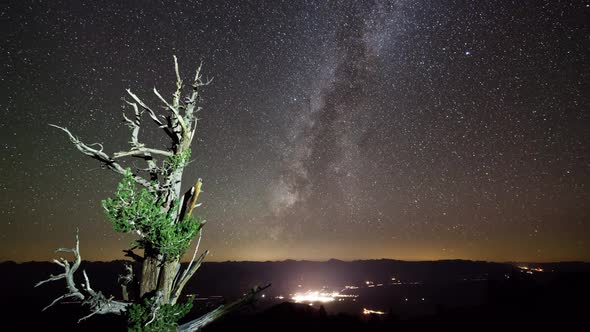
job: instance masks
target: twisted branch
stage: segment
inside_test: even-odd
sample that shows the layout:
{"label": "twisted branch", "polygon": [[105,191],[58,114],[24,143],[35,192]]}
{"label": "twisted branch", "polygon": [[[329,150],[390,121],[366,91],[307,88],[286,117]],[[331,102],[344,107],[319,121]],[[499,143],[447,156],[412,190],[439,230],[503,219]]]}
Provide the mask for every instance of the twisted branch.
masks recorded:
{"label": "twisted branch", "polygon": [[116,301],[111,298],[107,298],[100,292],[96,292],[91,288],[89,279],[86,271],[83,271],[85,282],[82,286],[84,287],[82,292],[76,285],[74,279],[74,274],[78,269],[81,263],[81,257],[79,251],[79,237],[76,233],[76,244],[74,248],[61,248],[56,250],[56,252],[70,252],[74,254],[74,261],[71,265],[66,259],[54,260],[54,262],[64,268],[64,273],[56,276],[51,275],[48,279],[38,282],[34,287],[38,287],[48,282],[65,279],[68,292],[56,299],[43,309],[43,311],[54,305],[60,301],[67,298],[75,298],[79,300],[84,304],[89,305],[91,310],[90,314],[81,318],[78,322],[86,319],[96,314],[122,314],[130,303]]}
{"label": "twisted branch", "polygon": [[156,181],[158,177],[158,168],[150,153],[159,153],[164,152],[165,154],[170,152],[145,148],[144,144],[140,143],[138,137],[141,124],[141,116],[143,112],[140,112],[137,103],[132,103],[124,100],[128,105],[132,106],[135,116],[134,120],[128,119],[124,111],[122,113],[124,119],[131,130],[131,139],[132,151],[126,153],[124,152],[115,153],[114,158],[117,158],[125,156],[137,156],[143,158],[147,163],[149,167],[145,170],[150,172],[150,180]]}
{"label": "twisted branch", "polygon": [[271,286],[271,284],[267,284],[266,286],[260,287],[256,287],[250,290],[250,292],[240,299],[235,301],[228,305],[222,305],[210,312],[196,319],[186,323],[178,326],[178,332],[192,332],[197,331],[201,329],[205,326],[218,319],[230,312],[239,308],[242,306],[251,302],[255,299],[256,295]]}
{"label": "twisted branch", "polygon": [[127,273],[123,275],[119,275],[118,281],[120,284],[122,289],[122,293],[124,301],[129,301],[129,292],[127,288],[129,284],[133,281],[134,277],[133,268],[131,264],[125,264],[125,268]]}
{"label": "twisted branch", "polygon": [[182,130],[181,133],[182,136],[188,135],[189,130],[183,118],[180,114],[177,108],[172,105],[169,104],[160,94],[154,86],[153,91],[154,93],[167,107],[169,109],[173,112],[174,116],[174,118],[180,125]]}
{"label": "twisted branch", "polygon": [[187,99],[186,103],[185,116],[187,119],[187,126],[190,127],[194,119],[194,124],[193,128],[190,133],[189,142],[193,139],[196,131],[198,120],[199,120],[196,115],[202,108],[196,106],[200,98],[199,93],[199,89],[200,87],[209,85],[213,80],[213,78],[203,81],[201,72],[203,64],[202,61],[196,71],[194,79],[192,85],[192,93]]}
{"label": "twisted branch", "polygon": [[[70,132],[67,128],[58,126],[53,124],[48,125],[59,129],[63,131],[68,135],[71,142],[75,145],[78,150],[84,154],[89,156],[94,159],[99,160],[105,166],[115,172],[124,175],[126,171],[123,167],[112,158],[108,155],[102,151],[102,146],[100,150],[95,149],[86,144],[81,141]],[[153,185],[147,180],[141,177],[134,174],[132,177],[135,182],[147,188],[152,189],[158,189],[153,187]]]}

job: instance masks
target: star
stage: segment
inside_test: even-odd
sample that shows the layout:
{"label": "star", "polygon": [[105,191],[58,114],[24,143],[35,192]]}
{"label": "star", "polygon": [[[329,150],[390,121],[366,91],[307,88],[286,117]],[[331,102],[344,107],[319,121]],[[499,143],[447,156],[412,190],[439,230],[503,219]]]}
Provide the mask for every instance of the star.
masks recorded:
{"label": "star", "polygon": [[[518,3],[497,2],[475,7],[460,1],[425,3],[417,1],[290,1],[253,6],[248,2],[222,0],[213,2],[176,1],[172,8],[162,2],[148,2],[139,8],[130,2],[99,3],[85,0],[83,12],[65,2],[47,1],[30,6],[29,1],[15,1],[3,7],[2,45],[5,56],[0,72],[3,87],[0,108],[5,120],[0,125],[0,168],[2,172],[0,203],[1,229],[0,260],[50,260],[54,249],[66,245],[78,226],[89,260],[110,260],[130,243],[126,236],[115,236],[104,215],[99,201],[113,195],[120,178],[78,151],[63,134],[46,124],[65,126],[86,143],[100,143],[109,154],[129,148],[129,131],[120,117],[126,88],[130,88],[161,116],[166,116],[152,92],[154,86],[168,99],[176,88],[172,55],[176,55],[186,87],[201,59],[205,76],[215,78],[201,93],[203,100],[190,163],[183,179],[183,190],[200,177],[205,188],[198,213],[208,220],[204,238],[215,260],[338,259],[373,258],[421,259],[456,258],[507,261],[518,259],[589,260],[588,221],[588,99],[582,83],[587,81],[587,29],[580,19],[580,4],[573,2],[534,1],[525,12]],[[145,117],[139,137],[157,148],[168,149],[161,131]],[[142,168],[141,160],[128,159],[124,167]]]}

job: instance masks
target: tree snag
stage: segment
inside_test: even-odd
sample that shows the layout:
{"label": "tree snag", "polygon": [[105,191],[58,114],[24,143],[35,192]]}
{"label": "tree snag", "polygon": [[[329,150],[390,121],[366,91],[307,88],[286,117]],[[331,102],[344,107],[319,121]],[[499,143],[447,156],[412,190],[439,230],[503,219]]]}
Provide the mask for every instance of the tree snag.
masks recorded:
{"label": "tree snag", "polygon": [[[142,265],[138,282],[135,278],[131,265],[126,266],[126,274],[119,276],[123,301],[118,301],[92,289],[87,274],[83,270],[84,282],[79,288],[74,281],[74,275],[81,263],[78,234],[74,249],[58,249],[57,252],[69,252],[74,254],[73,264],[62,258],[53,261],[64,268],[64,273],[39,282],[38,286],[50,281],[65,280],[68,292],[54,300],[46,309],[64,299],[76,299],[90,307],[90,314],[80,319],[80,321],[97,314],[127,314],[130,329],[146,331],[196,331],[230,311],[253,299],[257,293],[270,286],[255,287],[243,298],[226,306],[222,306],[190,322],[178,326],[177,321],[190,310],[192,303],[179,304],[179,299],[185,285],[198,269],[209,251],[205,251],[197,257],[203,227],[206,221],[192,212],[201,205],[197,202],[203,181],[199,178],[185,194],[181,195],[181,186],[183,173],[190,160],[191,146],[197,127],[201,87],[208,85],[212,80],[204,80],[201,73],[202,63],[197,69],[185,99],[181,98],[184,85],[181,79],[177,59],[174,55],[174,64],[176,76],[176,88],[171,101],[166,100],[154,87],[153,91],[167,111],[165,115],[158,114],[130,90],[126,90],[131,100],[124,100],[133,113],[130,117],[123,110],[123,118],[131,131],[130,149],[108,155],[100,143],[86,144],[64,127],[50,124],[66,133],[70,140],[80,152],[97,160],[104,167],[124,176],[113,197],[102,201],[102,206],[115,231],[135,234],[137,239],[133,247],[124,251],[126,256]],[[147,146],[138,139],[142,125],[141,119],[144,113],[171,139],[168,149],[159,149]],[[180,259],[197,235],[198,242],[189,265],[181,272]],[[130,157],[144,159],[147,168],[125,169],[118,160]],[[139,298],[133,299],[128,292],[137,281],[139,291]],[[143,249],[143,256],[135,253],[133,249]],[[156,157],[164,159],[159,162]]]}

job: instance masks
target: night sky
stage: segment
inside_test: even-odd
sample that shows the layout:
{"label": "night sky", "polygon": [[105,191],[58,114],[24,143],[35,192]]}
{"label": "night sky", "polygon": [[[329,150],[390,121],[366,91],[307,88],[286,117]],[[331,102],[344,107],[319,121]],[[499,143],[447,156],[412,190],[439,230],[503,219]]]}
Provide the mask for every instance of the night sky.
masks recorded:
{"label": "night sky", "polygon": [[[0,260],[47,260],[54,257],[53,248],[73,245],[77,226],[80,232],[82,257],[89,260],[119,259],[133,237],[115,233],[103,215],[99,201],[113,194],[120,176],[100,168],[98,162],[80,154],[63,133],[46,125],[52,123],[67,127],[86,143],[102,142],[108,154],[128,149],[129,131],[120,117],[126,88],[130,88],[152,107],[160,106],[151,89],[155,86],[168,97],[175,89],[172,54],[178,55],[182,75],[188,80],[201,60],[213,83],[204,90],[204,109],[193,147],[193,161],[185,171],[185,188],[200,176],[204,182],[200,213],[208,220],[201,247],[211,249],[210,261],[245,260],[394,258],[416,260],[456,258],[501,261],[590,260],[590,58],[589,4],[584,1],[181,1],[20,1],[5,1],[0,12],[1,31],[0,106]],[[140,139],[164,149],[167,137],[147,120]],[[125,165],[143,167],[138,159]]]}

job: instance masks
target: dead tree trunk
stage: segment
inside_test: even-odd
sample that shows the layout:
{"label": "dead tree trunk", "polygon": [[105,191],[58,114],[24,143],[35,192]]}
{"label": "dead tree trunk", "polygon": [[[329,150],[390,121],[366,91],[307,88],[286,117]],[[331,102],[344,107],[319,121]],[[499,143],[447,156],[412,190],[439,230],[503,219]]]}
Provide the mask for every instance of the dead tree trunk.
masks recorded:
{"label": "dead tree trunk", "polygon": [[157,289],[160,270],[160,258],[153,254],[151,255],[146,252],[142,265],[142,271],[140,283],[140,297],[142,297],[148,293],[153,293]]}

